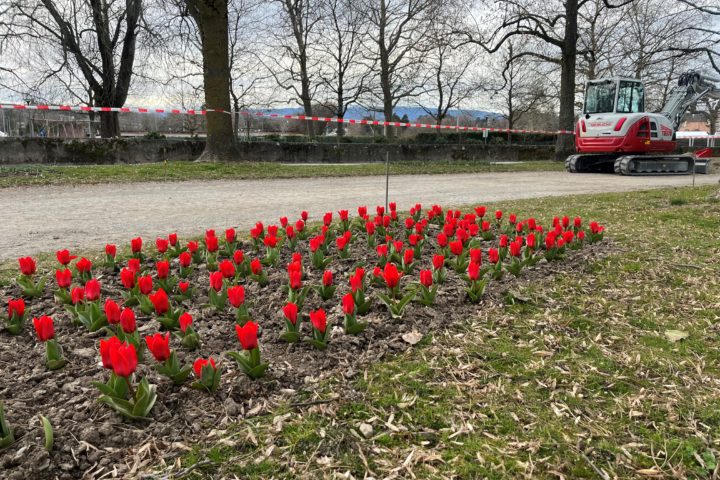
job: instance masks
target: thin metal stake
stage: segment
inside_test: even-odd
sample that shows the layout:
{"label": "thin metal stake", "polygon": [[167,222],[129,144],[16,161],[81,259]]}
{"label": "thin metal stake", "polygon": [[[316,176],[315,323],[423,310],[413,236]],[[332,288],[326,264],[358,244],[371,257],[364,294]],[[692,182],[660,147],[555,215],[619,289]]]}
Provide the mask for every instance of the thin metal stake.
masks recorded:
{"label": "thin metal stake", "polygon": [[385,212],[388,212],[389,190],[389,150],[386,149],[386,181],[385,202]]}

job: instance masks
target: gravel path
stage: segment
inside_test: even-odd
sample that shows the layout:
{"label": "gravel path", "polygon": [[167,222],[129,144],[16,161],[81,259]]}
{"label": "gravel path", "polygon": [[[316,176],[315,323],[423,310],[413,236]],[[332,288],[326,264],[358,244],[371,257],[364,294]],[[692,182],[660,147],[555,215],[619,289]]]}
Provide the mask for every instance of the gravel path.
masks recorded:
{"label": "gravel path", "polygon": [[[173,183],[151,183],[7,188],[0,190],[0,259],[13,259],[19,256],[65,248],[89,248],[101,250],[106,242],[125,243],[134,235],[141,235],[151,244],[156,236],[176,231],[183,237],[201,234],[207,227],[222,230],[230,226],[246,229],[259,220],[272,224],[283,214],[295,220],[301,210],[308,210],[315,220],[323,213],[365,204],[371,206],[384,203],[385,177],[362,177],[213,181],[193,181]],[[390,197],[404,210],[417,201],[424,204],[459,205],[501,200],[613,191],[627,191],[668,186],[689,186],[693,178],[686,176],[654,177],[628,177],[594,174],[570,174],[563,172],[529,172],[525,173],[499,173],[402,176],[390,177]],[[696,184],[717,184],[720,175],[697,175]]]}

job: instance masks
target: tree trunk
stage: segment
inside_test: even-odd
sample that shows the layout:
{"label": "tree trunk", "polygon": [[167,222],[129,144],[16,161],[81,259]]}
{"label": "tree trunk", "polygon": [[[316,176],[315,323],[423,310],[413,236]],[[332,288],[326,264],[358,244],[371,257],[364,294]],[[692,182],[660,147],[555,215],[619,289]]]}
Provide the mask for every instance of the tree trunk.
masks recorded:
{"label": "tree trunk", "polygon": [[[578,27],[578,0],[567,0],[565,16],[566,21],[562,51],[559,123],[559,129],[573,131],[575,120],[575,82]],[[574,136],[567,134],[559,134],[557,140],[555,151],[556,160],[565,160],[566,157],[574,152]]]}
{"label": "tree trunk", "polygon": [[119,117],[117,112],[100,112],[100,134],[101,138],[116,138],[120,137]]}
{"label": "tree trunk", "polygon": [[228,0],[187,0],[188,7],[198,27],[202,41],[203,69],[203,76],[207,114],[207,138],[204,153],[195,161],[202,162],[209,162],[237,160],[238,154],[235,143],[231,114],[211,111],[217,109],[230,112],[230,79],[228,33]]}

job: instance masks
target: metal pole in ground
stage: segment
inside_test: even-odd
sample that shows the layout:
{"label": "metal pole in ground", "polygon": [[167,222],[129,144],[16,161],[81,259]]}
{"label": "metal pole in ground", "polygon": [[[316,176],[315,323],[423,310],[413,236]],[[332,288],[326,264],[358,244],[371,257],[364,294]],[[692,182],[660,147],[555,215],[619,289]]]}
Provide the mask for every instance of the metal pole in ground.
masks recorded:
{"label": "metal pole in ground", "polygon": [[389,198],[389,151],[386,147],[386,179],[385,200],[385,212],[388,212]]}

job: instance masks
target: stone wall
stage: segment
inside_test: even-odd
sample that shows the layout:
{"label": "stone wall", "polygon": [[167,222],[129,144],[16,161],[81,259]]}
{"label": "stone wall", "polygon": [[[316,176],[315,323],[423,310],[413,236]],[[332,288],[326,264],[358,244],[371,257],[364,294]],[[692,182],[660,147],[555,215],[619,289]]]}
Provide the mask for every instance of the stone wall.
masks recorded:
{"label": "stone wall", "polygon": [[[520,161],[547,160],[553,158],[553,146],[514,146],[473,144],[459,145],[373,144],[355,144],[351,143],[329,144],[271,142],[241,142],[238,146],[242,160],[293,163],[349,163],[375,161],[384,161],[388,152],[392,161],[446,161],[450,160],[465,161]],[[204,140],[156,139],[126,139],[104,140],[97,139],[71,140],[34,138],[30,139],[0,139],[0,165],[23,164],[88,164],[143,163],[163,161],[191,161],[198,157],[204,146]]]}

